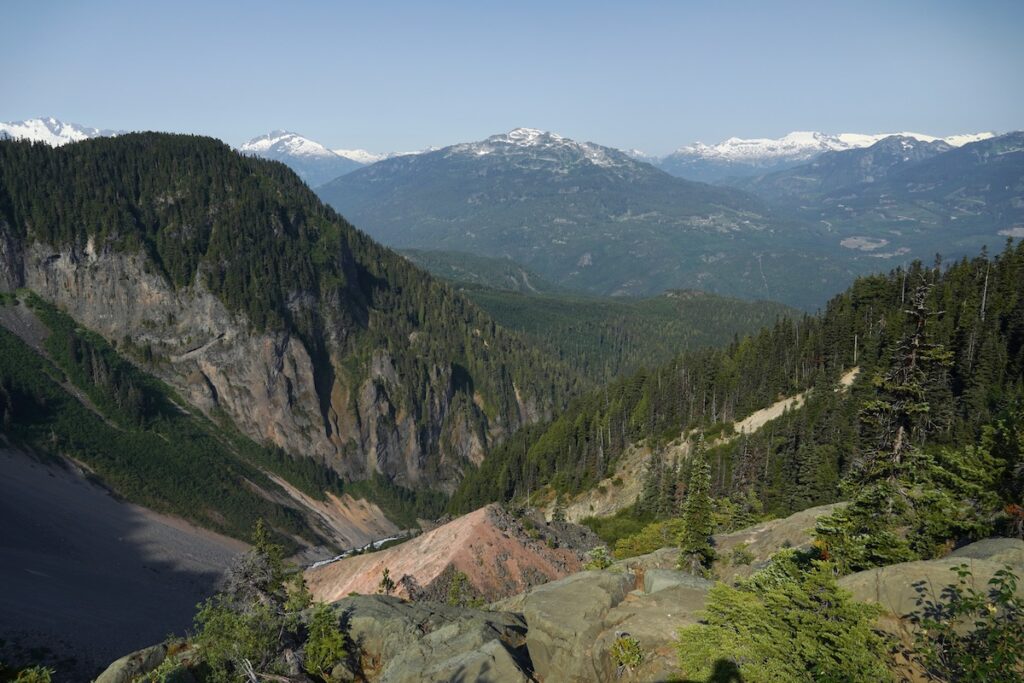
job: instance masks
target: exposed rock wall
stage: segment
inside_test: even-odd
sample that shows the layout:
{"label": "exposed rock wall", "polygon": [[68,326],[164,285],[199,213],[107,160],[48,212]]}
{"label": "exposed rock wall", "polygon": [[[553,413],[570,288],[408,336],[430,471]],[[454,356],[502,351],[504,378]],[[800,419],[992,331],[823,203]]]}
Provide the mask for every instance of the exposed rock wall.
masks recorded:
{"label": "exposed rock wall", "polygon": [[[321,340],[327,351],[319,355],[293,333],[254,331],[245,318],[231,312],[203,286],[201,274],[190,287],[175,289],[141,255],[96,251],[91,243],[80,249],[70,247],[54,248],[37,242],[24,246],[4,224],[0,224],[0,292],[25,286],[66,311],[73,318],[117,345],[129,344],[152,352],[154,360],[145,368],[170,383],[187,401],[212,417],[227,416],[244,433],[261,442],[275,444],[291,453],[316,458],[350,479],[366,478],[375,470],[406,486],[425,484],[452,491],[466,462],[479,463],[484,457],[486,440],[505,431],[503,425],[493,425],[489,436],[478,433],[456,400],[451,368],[439,364],[429,368],[429,388],[418,420],[402,404],[403,382],[387,349],[375,349],[360,376],[354,376],[344,357],[344,341],[351,332],[343,319],[331,319]],[[303,307],[303,297],[296,294],[294,306]],[[532,409],[524,405],[520,412],[527,415]],[[408,352],[416,353],[413,339]]]}

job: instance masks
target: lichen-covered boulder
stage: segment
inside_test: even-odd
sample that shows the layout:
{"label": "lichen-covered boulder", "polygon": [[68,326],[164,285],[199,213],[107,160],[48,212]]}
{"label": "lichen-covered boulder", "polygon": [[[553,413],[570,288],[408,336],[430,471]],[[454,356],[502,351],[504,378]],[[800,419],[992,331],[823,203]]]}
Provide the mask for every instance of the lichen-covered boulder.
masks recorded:
{"label": "lichen-covered boulder", "polygon": [[358,652],[363,673],[369,680],[381,683],[417,683],[421,681],[479,681],[483,683],[526,682],[531,680],[530,664],[525,645],[526,624],[521,616],[425,602],[405,602],[397,597],[374,596],[351,596],[334,604],[343,628],[350,636]]}
{"label": "lichen-covered boulder", "polygon": [[1004,564],[1024,570],[1024,540],[1007,538],[992,538],[981,540],[953,551],[948,557],[955,558],[968,558],[981,559]]}
{"label": "lichen-covered boulder", "polygon": [[643,592],[649,594],[672,588],[681,587],[690,588],[705,592],[713,586],[714,582],[684,571],[668,569],[652,569],[645,572],[643,578]]}
{"label": "lichen-covered boulder", "polygon": [[535,588],[525,598],[523,612],[528,626],[527,645],[534,669],[542,680],[569,683],[602,680],[593,664],[591,649],[598,636],[604,629],[604,617],[609,610],[620,603],[634,586],[635,577],[630,573],[605,571],[587,571]]}
{"label": "lichen-covered boulder", "polygon": [[[1020,573],[1024,568],[1024,542],[1012,539],[987,539],[966,546],[943,558],[924,561],[907,562],[859,572],[839,579],[839,585],[851,593],[856,600],[880,604],[892,616],[903,617],[918,609],[919,592],[915,585],[922,585],[925,599],[939,600],[944,587],[959,582],[954,568],[966,564],[972,575],[969,585],[980,591],[984,591],[989,581],[997,572],[1008,565]],[[1024,584],[1018,588],[1024,596]]]}
{"label": "lichen-covered boulder", "polygon": [[142,649],[122,657],[111,664],[100,675],[94,683],[130,683],[137,678],[154,670],[162,664],[171,650],[172,655],[176,645],[160,644]]}

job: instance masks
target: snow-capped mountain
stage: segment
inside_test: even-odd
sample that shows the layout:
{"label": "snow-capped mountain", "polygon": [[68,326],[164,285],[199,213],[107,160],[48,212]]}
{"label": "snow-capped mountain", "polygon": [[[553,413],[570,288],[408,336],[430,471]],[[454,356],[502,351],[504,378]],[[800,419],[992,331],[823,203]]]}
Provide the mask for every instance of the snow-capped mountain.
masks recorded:
{"label": "snow-capped mountain", "polygon": [[317,188],[318,195],[371,236],[392,247],[459,251],[497,258],[511,258],[556,284],[602,293],[646,294],[672,286],[696,286],[696,280],[673,279],[683,260],[700,258],[695,244],[724,239],[757,243],[767,219],[758,212],[761,202],[738,190],[684,181],[612,148],[530,128],[519,128],[481,140],[452,145],[435,151],[387,159],[350,173]]}
{"label": "snow-capped mountain", "polygon": [[265,156],[275,154],[308,157],[334,158],[338,155],[321,144],[294,132],[278,130],[254,138],[239,147],[239,151]]}
{"label": "snow-capped mountain", "polygon": [[764,138],[748,139],[733,137],[712,146],[699,142],[681,148],[661,159],[658,165],[668,172],[681,177],[709,182],[732,176],[737,177],[756,175],[785,169],[806,162],[825,152],[865,148],[894,135],[926,142],[940,141],[954,147],[994,137],[992,132],[956,135],[945,138],[910,132],[873,134],[846,133],[832,134],[808,131],[796,131],[778,139]]}
{"label": "snow-capped mountain", "polygon": [[363,165],[368,165],[396,155],[392,153],[376,153],[361,149],[333,149],[332,152],[337,155],[346,158]]}
{"label": "snow-capped mountain", "polygon": [[879,182],[894,172],[952,150],[954,146],[941,139],[923,140],[917,137],[895,135],[886,137],[870,146],[824,152],[804,163],[772,173],[726,180],[725,183],[750,191],[768,199],[781,200],[797,197],[806,201],[838,189]]}
{"label": "snow-capped mountain", "polygon": [[593,143],[576,141],[554,133],[530,128],[517,128],[505,133],[497,134],[480,141],[453,145],[434,152],[448,158],[468,157],[477,158],[492,156],[500,158],[502,164],[537,171],[544,170],[564,175],[582,166],[589,166],[619,173],[626,172],[640,172],[640,164],[625,152]]}
{"label": "snow-capped mountain", "polygon": [[52,146],[58,146],[97,137],[118,135],[121,131],[105,130],[83,126],[78,124],[62,121],[52,117],[31,119],[13,122],[0,122],[0,138],[5,137],[43,142]]}
{"label": "snow-capped mountain", "polygon": [[322,184],[361,167],[366,163],[340,154],[315,141],[293,132],[278,130],[252,139],[239,147],[240,152],[283,162],[291,168],[312,187]]}

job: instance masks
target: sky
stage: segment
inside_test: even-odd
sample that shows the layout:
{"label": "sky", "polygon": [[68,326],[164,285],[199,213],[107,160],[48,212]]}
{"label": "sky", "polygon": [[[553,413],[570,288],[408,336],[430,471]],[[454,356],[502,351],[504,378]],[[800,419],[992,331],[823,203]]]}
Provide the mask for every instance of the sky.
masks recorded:
{"label": "sky", "polygon": [[696,140],[711,143],[730,137],[777,137],[793,130],[866,133],[908,131],[939,135],[990,130],[1001,132],[1024,129],[1024,3],[1019,0],[804,2],[603,2],[599,0],[522,2],[369,2],[83,1],[61,1],[5,3],[0,58],[0,122],[47,116],[101,128],[203,133],[235,145],[277,128],[294,131],[335,148],[407,151],[474,140],[521,126],[550,130],[577,139],[661,155]]}

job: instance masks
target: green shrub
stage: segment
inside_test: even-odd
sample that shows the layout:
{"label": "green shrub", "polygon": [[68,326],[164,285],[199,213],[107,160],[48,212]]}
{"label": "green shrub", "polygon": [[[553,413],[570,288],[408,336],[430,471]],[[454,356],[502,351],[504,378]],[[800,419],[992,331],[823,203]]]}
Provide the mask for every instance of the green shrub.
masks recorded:
{"label": "green shrub", "polygon": [[631,507],[618,512],[614,515],[606,517],[587,517],[581,520],[581,524],[590,528],[605,543],[612,547],[621,539],[638,533],[648,524],[654,520],[653,516],[639,514]]}
{"label": "green shrub", "polygon": [[307,672],[330,681],[330,673],[334,666],[348,658],[345,637],[338,625],[338,617],[332,608],[321,602],[314,610],[309,622],[307,639],[304,650],[305,654],[304,666]]}
{"label": "green shrub", "polygon": [[619,676],[625,671],[632,671],[638,667],[642,662],[644,657],[644,653],[638,640],[628,634],[621,634],[613,643],[610,651],[613,661],[615,661]]}
{"label": "green shrub", "polygon": [[893,680],[886,664],[885,642],[872,629],[873,622],[879,612],[877,607],[857,603],[836,585],[831,566],[816,561],[808,571],[801,570],[791,550],[770,566],[767,574],[759,573],[737,588],[718,583],[710,590],[704,623],[679,629],[678,646],[679,662],[687,678],[711,681],[724,664],[730,666],[739,680],[749,683],[840,681],[872,683]]}
{"label": "green shrub", "polygon": [[749,565],[754,561],[755,557],[753,553],[748,548],[748,544],[742,543],[734,547],[729,556],[730,563],[735,566],[742,565]]}
{"label": "green shrub", "polygon": [[250,662],[257,671],[266,671],[272,673],[283,673],[275,659],[278,648],[278,637],[283,628],[282,620],[269,605],[252,604],[240,611],[221,595],[204,602],[196,618],[198,630],[196,643],[202,654],[202,659],[210,668],[210,679],[216,683],[227,683],[236,680],[240,668],[244,662]]}
{"label": "green shrub", "polygon": [[55,670],[41,666],[35,666],[30,668],[19,671],[15,679],[15,683],[50,683]]}
{"label": "green shrub", "polygon": [[963,564],[951,569],[957,574],[957,582],[946,587],[937,599],[929,597],[929,588],[923,581],[914,585],[918,593],[917,608],[911,617],[916,627],[914,657],[931,676],[944,681],[990,683],[1013,680],[1024,680],[1024,602],[1016,594],[1019,580],[1009,567],[999,571],[989,580],[987,590],[975,589],[968,565]]}
{"label": "green shrub", "polygon": [[395,590],[396,586],[395,582],[391,577],[389,568],[385,567],[383,570],[380,581],[377,588],[377,592],[389,595]]}
{"label": "green shrub", "polygon": [[677,546],[684,529],[684,524],[682,518],[674,518],[649,524],[637,533],[620,540],[616,543],[614,553],[615,557],[621,559],[646,554],[664,547]]}
{"label": "green shrub", "polygon": [[603,546],[598,546],[587,552],[588,560],[583,567],[586,570],[603,570],[612,565],[612,558],[609,553],[607,547]]}
{"label": "green shrub", "polygon": [[308,672],[328,678],[328,668],[347,657],[344,636],[339,632],[336,618],[330,608],[320,604],[314,611],[307,629],[303,627],[302,613],[310,604],[310,597],[300,572],[285,563],[281,546],[271,543],[261,522],[253,533],[253,549],[241,557],[228,571],[222,591],[201,604],[195,619],[196,634],[193,640],[204,675],[202,680],[223,683],[245,680],[275,680],[289,669],[289,653],[305,648]]}

